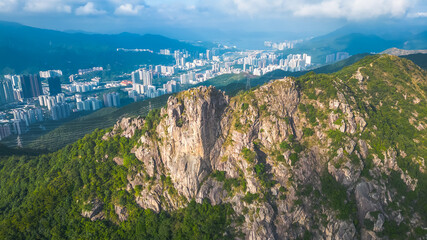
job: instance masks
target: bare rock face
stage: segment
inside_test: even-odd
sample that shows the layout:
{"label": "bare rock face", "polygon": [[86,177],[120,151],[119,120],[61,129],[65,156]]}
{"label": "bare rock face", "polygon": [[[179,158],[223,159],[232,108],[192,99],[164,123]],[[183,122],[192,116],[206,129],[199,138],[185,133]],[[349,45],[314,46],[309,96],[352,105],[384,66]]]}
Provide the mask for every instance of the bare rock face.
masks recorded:
{"label": "bare rock face", "polygon": [[95,199],[88,203],[91,206],[91,210],[87,211],[82,211],[82,216],[88,218],[92,221],[101,220],[105,219],[105,215],[103,211],[103,204],[100,200],[96,199]]}
{"label": "bare rock face", "polygon": [[196,196],[196,200],[199,204],[200,203],[205,199],[209,199],[211,204],[215,205],[220,204],[221,204],[226,197],[227,196],[227,192],[223,190],[223,184],[217,181],[210,179],[208,181],[203,184],[198,192],[198,195]]}
{"label": "bare rock face", "polygon": [[367,213],[371,212],[380,211],[382,210],[382,206],[379,200],[379,195],[376,194],[377,189],[381,188],[380,187],[371,183],[363,181],[356,185],[355,191],[356,205],[357,203],[359,221],[363,222]]}
{"label": "bare rock face", "polygon": [[[223,92],[211,87],[199,87],[170,97],[165,108],[160,111],[160,120],[153,132],[143,134],[132,151],[143,164],[143,170],[128,175],[127,191],[135,190],[137,205],[159,212],[163,210],[175,210],[186,206],[187,202],[194,199],[199,203],[208,198],[211,204],[231,204],[236,214],[243,216],[244,222],[238,227],[245,235],[245,239],[300,239],[310,237],[314,239],[377,239],[387,221],[394,221],[399,224],[405,222],[405,217],[398,211],[390,212],[389,207],[396,193],[388,188],[388,183],[384,178],[394,172],[398,172],[408,188],[414,190],[418,182],[398,167],[397,161],[398,155],[405,157],[406,153],[391,148],[384,152],[382,158],[374,154],[375,144],[362,137],[365,130],[376,127],[368,124],[370,118],[359,110],[354,97],[348,97],[345,92],[337,91],[335,99],[319,100],[323,90],[315,89],[315,97],[308,97],[301,92],[301,88],[293,79],[285,78],[262,86],[257,89],[229,99]],[[336,209],[328,202],[332,196],[326,196],[322,178],[324,174],[330,174],[343,193],[345,208],[358,209],[345,218],[340,216],[342,209]],[[106,139],[117,134],[130,139],[142,127],[145,120],[124,118],[116,124],[112,132],[105,134]],[[96,201],[96,207],[83,215],[92,219],[102,213],[102,204]],[[354,76],[362,87],[360,91],[366,91],[365,82],[369,79],[358,70]],[[115,210],[121,222],[127,219],[127,209],[115,205]],[[318,114],[310,119],[301,104],[314,106]],[[113,158],[118,165],[123,164],[123,160]],[[364,222],[372,222],[372,227],[368,229]],[[421,221],[414,217],[415,225],[419,226]],[[355,217],[360,224],[356,229]]]}
{"label": "bare rock face", "polygon": [[137,197],[136,202],[143,208],[147,209],[151,209],[155,212],[160,212],[161,208],[161,200],[155,195],[149,192],[144,191],[141,197]]}
{"label": "bare rock face", "polygon": [[119,157],[114,157],[113,160],[117,165],[123,165],[123,158]]}
{"label": "bare rock face", "polygon": [[118,206],[120,205],[116,205],[114,206],[115,212],[117,215],[119,219],[119,221],[123,221],[127,220],[128,216],[129,216],[126,208],[124,207]]}
{"label": "bare rock face", "polygon": [[166,169],[171,175],[172,180],[178,192],[189,199],[196,197],[197,191],[200,183],[212,170],[210,155],[221,131],[220,122],[225,109],[228,103],[228,99],[223,92],[218,91],[211,87],[202,87],[180,94],[176,97],[170,97],[167,110],[163,111],[162,114],[166,114],[166,118],[160,123],[157,130],[160,138],[164,140],[159,147],[162,161]]}
{"label": "bare rock face", "polygon": [[141,137],[140,142],[142,145],[137,147],[134,151],[136,158],[144,163],[145,169],[149,176],[152,177],[156,175],[157,173],[157,165],[160,163],[158,162],[160,158],[159,153],[157,150],[157,143],[154,141],[146,134],[146,135]]}

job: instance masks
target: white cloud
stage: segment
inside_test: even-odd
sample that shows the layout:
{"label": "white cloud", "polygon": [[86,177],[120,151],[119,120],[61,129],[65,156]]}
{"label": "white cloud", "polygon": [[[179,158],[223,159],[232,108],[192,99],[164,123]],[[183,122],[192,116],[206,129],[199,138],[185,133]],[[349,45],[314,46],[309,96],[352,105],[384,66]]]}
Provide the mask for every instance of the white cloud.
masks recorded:
{"label": "white cloud", "polygon": [[76,15],[99,15],[104,14],[107,12],[104,10],[100,10],[96,8],[94,3],[92,2],[88,2],[86,5],[79,7],[75,10]]}
{"label": "white cloud", "polygon": [[137,15],[144,7],[141,5],[135,5],[135,6],[129,3],[125,3],[127,4],[123,4],[116,8],[115,12],[113,12],[117,15]]}
{"label": "white cloud", "polygon": [[24,7],[24,11],[31,12],[61,12],[70,13],[71,11],[71,6],[67,4],[60,0],[30,0],[25,3]]}
{"label": "white cloud", "polygon": [[412,4],[412,0],[355,0],[351,1],[339,0],[328,0],[315,4],[304,4],[295,9],[294,15],[299,16],[321,17],[338,18],[345,18],[351,20],[371,19],[384,16],[393,17],[399,17],[404,16],[406,12]]}
{"label": "white cloud", "polygon": [[411,18],[422,18],[427,17],[427,12],[414,12],[416,13],[412,13],[408,14],[408,17]]}
{"label": "white cloud", "polygon": [[0,12],[10,12],[15,9],[17,4],[17,0],[0,0]]}
{"label": "white cloud", "polygon": [[405,16],[406,12],[415,4],[417,0],[301,0],[297,1],[291,0],[199,0],[199,6],[206,7],[224,12],[231,15],[243,16],[245,15],[256,18],[284,17],[287,15],[292,15],[302,17],[314,17],[341,18],[351,20],[370,19],[380,17],[400,17]]}

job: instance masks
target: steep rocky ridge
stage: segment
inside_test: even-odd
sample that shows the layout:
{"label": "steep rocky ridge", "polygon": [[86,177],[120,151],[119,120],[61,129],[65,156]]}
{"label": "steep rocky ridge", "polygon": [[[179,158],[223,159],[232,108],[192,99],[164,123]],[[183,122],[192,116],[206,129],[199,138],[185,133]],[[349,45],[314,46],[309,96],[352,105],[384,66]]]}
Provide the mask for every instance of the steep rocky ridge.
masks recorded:
{"label": "steep rocky ridge", "polygon": [[[395,227],[408,236],[426,236],[425,210],[417,209],[423,199],[413,199],[418,205],[408,205],[406,192],[420,191],[419,179],[425,179],[426,136],[427,120],[426,89],[427,73],[409,61],[386,55],[367,57],[360,62],[333,75],[318,75],[308,74],[298,79],[288,78],[277,80],[250,91],[242,93],[231,99],[213,87],[199,87],[170,97],[166,107],[159,112],[160,119],[154,131],[141,136],[132,151],[144,166],[144,170],[128,177],[130,189],[140,185],[140,192],[137,202],[142,208],[150,208],[156,211],[179,209],[192,199],[199,201],[208,198],[212,204],[230,203],[237,214],[244,216],[244,223],[237,226],[245,235],[247,239],[294,239],[306,237],[318,239],[368,239],[393,238]],[[145,125],[143,119],[121,119],[112,132],[105,134],[104,139],[120,134],[128,139]],[[170,180],[169,191],[165,191],[163,181],[166,177]],[[395,181],[403,181],[405,189],[396,189]],[[145,181],[143,175],[155,180]]]}
{"label": "steep rocky ridge", "polygon": [[38,156],[14,156],[0,159],[0,235],[6,239],[51,238],[94,239],[294,239],[427,239],[427,174],[425,169],[427,126],[427,73],[408,60],[388,55],[377,55],[368,57],[334,74],[329,75],[309,73],[298,78],[279,79],[254,89],[230,97],[213,87],[199,87],[170,96],[164,109],[151,111],[146,117],[122,118],[112,129],[98,130],[57,152]]}

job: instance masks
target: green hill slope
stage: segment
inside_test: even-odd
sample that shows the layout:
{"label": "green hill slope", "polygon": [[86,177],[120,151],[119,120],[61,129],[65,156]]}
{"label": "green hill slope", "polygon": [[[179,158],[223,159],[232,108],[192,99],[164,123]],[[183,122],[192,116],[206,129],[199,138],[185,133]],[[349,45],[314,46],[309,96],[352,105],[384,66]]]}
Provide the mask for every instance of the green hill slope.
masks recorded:
{"label": "green hill slope", "polygon": [[[166,108],[152,111],[144,118],[123,119],[114,129],[98,130],[56,152],[34,156],[0,156],[0,236],[4,239],[227,239],[249,237],[287,239],[312,238],[360,238],[366,235],[391,239],[422,238],[426,236],[427,196],[427,177],[425,164],[427,132],[427,72],[406,59],[385,55],[367,56],[354,64],[332,74],[307,74],[298,78],[280,79],[229,98],[214,88],[200,87],[180,93],[170,99]],[[135,115],[146,112],[133,107]],[[130,111],[119,109],[118,116]],[[302,220],[296,223],[292,219]]]}

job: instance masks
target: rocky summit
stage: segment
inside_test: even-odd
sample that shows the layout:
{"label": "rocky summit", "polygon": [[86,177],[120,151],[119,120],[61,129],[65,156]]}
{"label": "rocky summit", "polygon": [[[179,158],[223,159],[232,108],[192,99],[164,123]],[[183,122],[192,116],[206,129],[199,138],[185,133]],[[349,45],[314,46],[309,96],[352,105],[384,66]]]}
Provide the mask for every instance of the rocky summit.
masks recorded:
{"label": "rocky summit", "polygon": [[[60,208],[54,204],[49,211],[70,211],[75,219],[84,218],[90,224],[110,222],[116,230],[126,232],[134,226],[138,209],[145,209],[157,215],[180,212],[195,204],[208,203],[213,206],[228,206],[226,231],[219,227],[216,239],[346,239],[427,239],[427,177],[425,162],[427,155],[427,73],[410,61],[389,55],[368,56],[336,73],[327,75],[310,73],[298,78],[279,79],[231,97],[213,87],[199,87],[171,96],[163,109],[151,112],[147,117],[122,118],[112,129],[98,131],[57,152],[29,160],[14,160],[15,164],[21,164],[21,169],[29,169],[28,164],[42,168],[45,174],[37,179],[41,185],[32,187],[20,196],[21,202],[8,207],[2,202],[2,226],[21,232],[27,231],[18,224],[25,222],[25,212],[50,203],[34,201],[40,193],[49,194],[58,179],[66,185],[63,194],[68,195],[66,207]],[[2,189],[7,192],[6,186],[10,181],[4,167],[2,171]],[[20,234],[1,230],[4,236],[27,236]],[[46,221],[46,229],[51,225],[40,216],[36,221]],[[41,226],[32,222],[27,229]],[[168,238],[180,238],[172,233]],[[197,231],[204,231],[200,225]],[[104,165],[109,167],[101,172]],[[10,169],[17,167],[6,165]]]}

